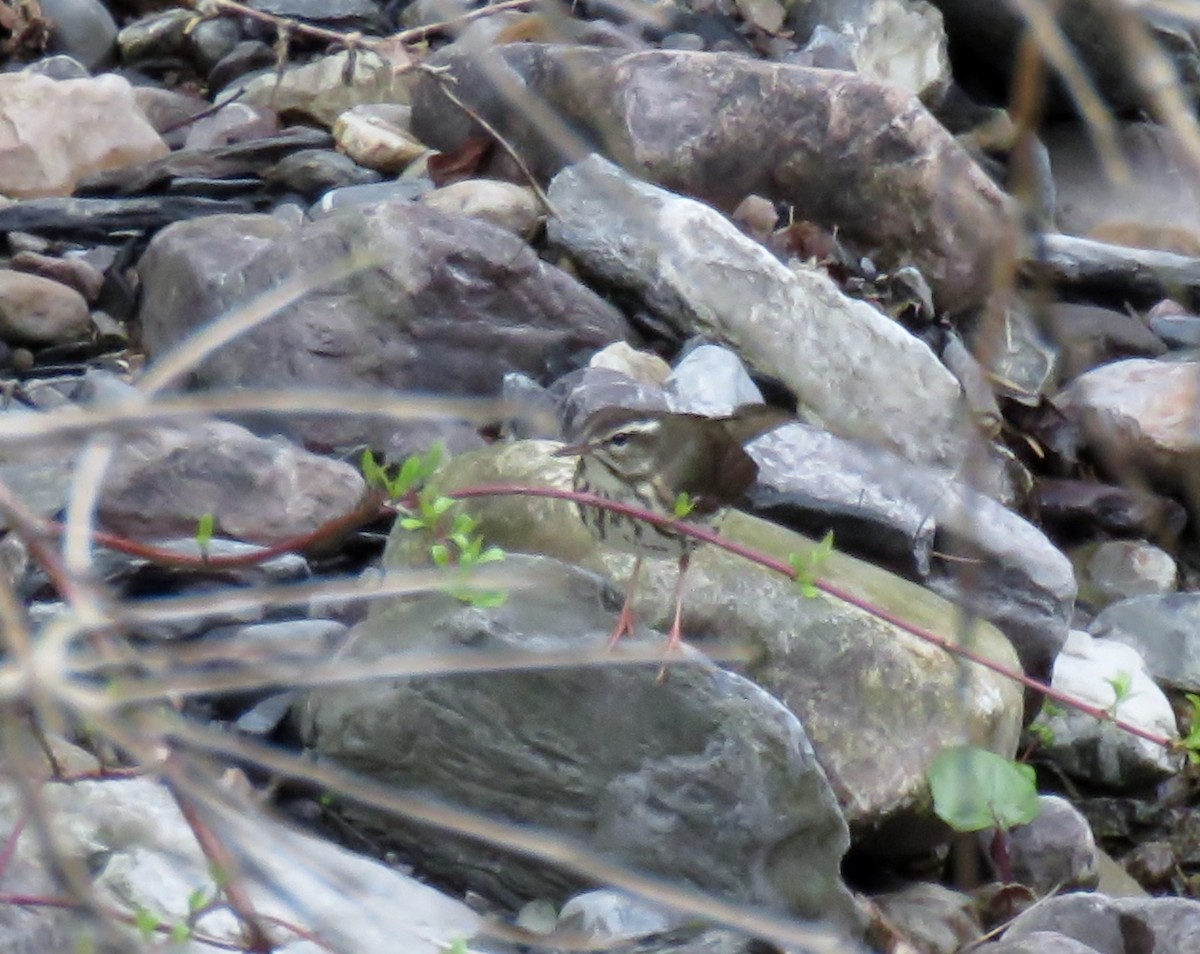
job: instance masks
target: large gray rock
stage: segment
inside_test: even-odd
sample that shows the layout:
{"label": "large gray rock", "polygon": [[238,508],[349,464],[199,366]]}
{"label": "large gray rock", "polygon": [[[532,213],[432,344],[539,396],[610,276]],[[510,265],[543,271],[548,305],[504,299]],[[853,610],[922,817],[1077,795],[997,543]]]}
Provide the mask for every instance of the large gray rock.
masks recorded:
{"label": "large gray rock", "polygon": [[[909,92],[852,74],[763,62],[733,54],[659,50],[626,54],[608,50],[529,43],[479,51],[452,44],[429,61],[452,70],[455,95],[489,121],[520,152],[537,175],[547,176],[597,150],[637,176],[730,210],[752,193],[792,207],[796,219],[816,222],[876,251],[885,268],[915,263],[927,277],[941,309],[958,312],[980,304],[989,292],[995,248],[1007,226],[1007,200],[964,150]],[[413,131],[432,147],[453,152],[478,131],[472,120],[442,94],[440,84],[425,76],[413,91]]]}
{"label": "large gray rock", "polygon": [[[838,873],[849,837],[824,773],[796,717],[759,687],[700,658],[673,666],[663,685],[655,680],[656,667],[587,667],[398,679],[312,691],[304,707],[304,735],[316,754],[395,788],[414,789],[490,815],[567,835],[625,864],[748,903],[768,905],[846,928],[854,923],[853,905]],[[406,650],[495,652],[582,649],[602,647],[611,623],[600,579],[557,561],[512,555],[507,562],[515,575],[534,585],[512,591],[504,607],[485,610],[465,606],[446,593],[379,603],[354,635],[345,657],[362,664]],[[575,878],[485,846],[420,833],[389,817],[347,805],[341,814],[373,843],[403,846],[426,870],[461,879],[485,894],[515,903],[533,896],[562,898],[580,885]],[[393,534],[390,561],[413,552],[411,533]]]}
{"label": "large gray rock", "polygon": [[[713,546],[701,547],[691,562],[683,607],[686,638],[747,645],[757,652],[746,672],[800,717],[862,850],[891,856],[925,851],[945,837],[945,827],[932,816],[924,770],[943,747],[961,744],[984,745],[1009,758],[1015,750],[1022,710],[1020,686],[980,667],[966,665],[908,632],[842,600],[823,594],[806,599],[795,584]],[[568,503],[540,498],[506,497],[472,501],[470,507],[487,539],[509,549],[553,555],[599,571],[624,585],[634,558],[599,547]],[[919,586],[835,552],[816,572],[864,601],[927,627],[952,644],[966,638],[972,650],[1016,670],[1020,664],[1010,644],[990,624],[979,622],[964,636],[956,608]],[[571,463],[547,456],[554,444],[523,442],[458,457],[446,469],[444,489],[494,483],[569,486]],[[734,511],[723,520],[721,534],[784,561],[813,547],[807,538]],[[634,608],[643,620],[665,631],[671,618],[676,571],[674,560],[647,559]],[[608,628],[615,622],[615,606],[608,616]]]}
{"label": "large gray rock", "polygon": [[[545,263],[516,236],[490,224],[397,200],[339,210],[295,230],[268,216],[222,216],[175,224],[158,234],[139,265],[145,290],[140,315],[147,352],[154,357],[203,323],[293,276],[320,271],[352,251],[373,258],[377,264],[329,288],[316,289],[265,323],[220,349],[196,372],[199,382],[210,387],[324,387],[357,391],[420,391],[460,395],[496,395],[505,372],[517,370],[540,376],[564,369],[578,355],[626,336],[622,314],[565,273]],[[299,422],[306,440],[324,444],[352,444],[367,440],[386,448],[396,426],[326,418]]]}
{"label": "large gray rock", "polygon": [[595,155],[559,173],[548,190],[558,215],[549,223],[549,237],[587,272],[643,301],[652,311],[686,335],[698,334],[728,343],[752,368],[789,386],[803,406],[839,434],[881,444],[912,460],[955,468],[963,464],[971,444],[962,415],[959,384],[928,347],[870,304],[844,296],[823,271],[788,268],[709,206],[640,181]]}

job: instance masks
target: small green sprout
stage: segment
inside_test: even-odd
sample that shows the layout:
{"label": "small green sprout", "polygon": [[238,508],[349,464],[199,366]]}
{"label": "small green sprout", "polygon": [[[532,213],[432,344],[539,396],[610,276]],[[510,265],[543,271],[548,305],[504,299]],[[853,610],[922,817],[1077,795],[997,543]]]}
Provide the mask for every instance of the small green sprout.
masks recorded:
{"label": "small green sprout", "polygon": [[1187,734],[1176,743],[1178,748],[1186,753],[1191,765],[1200,765],[1200,695],[1189,693],[1184,694],[1191,708],[1190,719],[1190,726]]}
{"label": "small green sprout", "polygon": [[814,598],[820,593],[816,583],[817,575],[828,559],[834,548],[834,535],[832,529],[823,536],[820,542],[805,555],[789,554],[789,563],[793,572],[793,577],[799,586],[802,593],[808,599]]}
{"label": "small green sprout", "polygon": [[134,926],[144,939],[148,941],[153,938],[159,927],[161,921],[154,913],[143,907],[139,907],[134,911],[133,918]]}
{"label": "small green sprout", "polygon": [[413,455],[407,458],[394,476],[389,473],[389,469],[379,462],[369,448],[364,450],[361,459],[361,471],[368,485],[385,491],[390,501],[398,501],[406,497],[414,490],[424,485],[436,471],[444,455],[444,446],[439,442],[431,447],[425,455]]}
{"label": "small green sprout", "polygon": [[1114,715],[1119,707],[1132,696],[1132,675],[1127,671],[1120,671],[1114,676],[1106,680],[1113,690],[1114,694],[1114,700],[1108,708],[1109,715]]}
{"label": "small green sprout", "polygon": [[679,519],[685,518],[691,514],[695,508],[695,502],[691,496],[686,492],[680,492],[675,501],[673,509],[675,517]]}
{"label": "small green sprout", "polygon": [[215,530],[215,516],[211,513],[206,513],[199,518],[195,535],[195,540],[200,553],[204,559],[208,559],[210,546]]}

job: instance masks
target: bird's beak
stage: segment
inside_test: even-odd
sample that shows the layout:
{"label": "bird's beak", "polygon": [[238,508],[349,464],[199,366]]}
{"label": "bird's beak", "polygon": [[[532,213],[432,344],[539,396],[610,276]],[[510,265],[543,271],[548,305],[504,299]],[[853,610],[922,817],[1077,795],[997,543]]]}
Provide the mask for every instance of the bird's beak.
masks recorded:
{"label": "bird's beak", "polygon": [[552,452],[552,456],[557,457],[563,457],[580,456],[591,451],[591,444],[582,443],[580,444],[566,445]]}

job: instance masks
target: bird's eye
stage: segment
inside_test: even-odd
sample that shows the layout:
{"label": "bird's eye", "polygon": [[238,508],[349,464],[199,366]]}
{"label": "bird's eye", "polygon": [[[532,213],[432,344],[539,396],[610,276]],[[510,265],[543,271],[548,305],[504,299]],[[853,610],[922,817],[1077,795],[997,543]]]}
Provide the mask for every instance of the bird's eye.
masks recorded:
{"label": "bird's eye", "polygon": [[622,432],[616,434],[611,437],[609,443],[615,447],[624,447],[629,443],[630,437],[629,433]]}

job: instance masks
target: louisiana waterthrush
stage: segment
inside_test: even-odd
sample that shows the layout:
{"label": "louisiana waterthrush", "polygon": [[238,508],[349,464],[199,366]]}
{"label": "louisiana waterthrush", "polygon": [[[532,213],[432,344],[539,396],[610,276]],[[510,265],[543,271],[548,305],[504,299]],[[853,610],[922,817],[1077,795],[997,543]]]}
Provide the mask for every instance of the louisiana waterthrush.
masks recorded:
{"label": "louisiana waterthrush", "polygon": [[[685,522],[711,528],[717,524],[727,508],[740,502],[757,477],[758,467],[741,445],[788,419],[788,415],[764,405],[746,405],[724,419],[661,411],[604,408],[592,414],[583,425],[576,442],[555,452],[555,456],[578,456],[573,483],[575,491],[589,493]],[[679,565],[673,618],[667,646],[668,654],[681,643],[681,613],[684,581],[692,553],[700,541],[665,525],[661,526],[611,510],[579,504],[580,517],[599,541],[637,556],[623,606],[609,643],[610,647],[633,628],[632,607],[643,559],[647,554],[677,558]]]}

